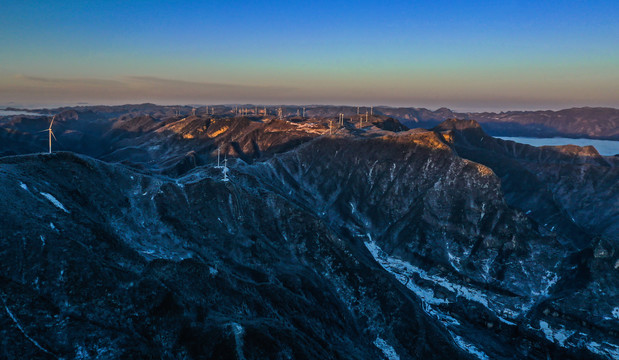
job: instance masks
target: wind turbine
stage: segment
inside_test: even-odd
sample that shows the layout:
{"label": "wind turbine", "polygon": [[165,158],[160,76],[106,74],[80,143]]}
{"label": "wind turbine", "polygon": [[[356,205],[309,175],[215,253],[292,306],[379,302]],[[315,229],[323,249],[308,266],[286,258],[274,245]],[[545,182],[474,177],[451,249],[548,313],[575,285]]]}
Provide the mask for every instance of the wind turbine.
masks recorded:
{"label": "wind turbine", "polygon": [[221,168],[220,163],[220,147],[218,147],[217,150],[217,164],[216,168]]}
{"label": "wind turbine", "polygon": [[42,132],[47,131],[48,133],[49,143],[48,141],[49,147],[49,154],[53,153],[52,152],[52,136],[57,142],[57,140],[52,130],[52,126],[55,118],[55,115],[53,116],[48,129],[42,131]]}
{"label": "wind turbine", "polygon": [[229,171],[228,167],[227,166],[227,152],[224,159],[224,165],[222,171],[223,175],[223,179],[221,179],[225,182],[229,181],[227,174]]}

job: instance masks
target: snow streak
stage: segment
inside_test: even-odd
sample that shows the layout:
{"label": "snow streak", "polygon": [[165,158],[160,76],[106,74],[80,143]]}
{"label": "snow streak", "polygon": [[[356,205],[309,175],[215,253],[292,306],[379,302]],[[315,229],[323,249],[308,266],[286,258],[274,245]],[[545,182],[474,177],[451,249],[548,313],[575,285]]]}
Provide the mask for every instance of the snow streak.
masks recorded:
{"label": "snow streak", "polygon": [[48,193],[42,192],[40,192],[41,194],[42,195],[50,201],[54,205],[65,212],[65,213],[69,213],[69,211],[65,208],[63,204],[58,201],[54,196]]}
{"label": "snow streak", "polygon": [[374,345],[382,351],[386,359],[391,360],[400,360],[400,359],[399,355],[395,352],[394,348],[388,344],[385,340],[379,337],[378,336],[374,342]]}
{"label": "snow streak", "polygon": [[33,344],[42,351],[57,358],[54,354],[44,348],[35,340],[28,335],[17,319],[7,306],[6,302],[3,297],[3,299],[4,307],[7,313],[21,333]]}

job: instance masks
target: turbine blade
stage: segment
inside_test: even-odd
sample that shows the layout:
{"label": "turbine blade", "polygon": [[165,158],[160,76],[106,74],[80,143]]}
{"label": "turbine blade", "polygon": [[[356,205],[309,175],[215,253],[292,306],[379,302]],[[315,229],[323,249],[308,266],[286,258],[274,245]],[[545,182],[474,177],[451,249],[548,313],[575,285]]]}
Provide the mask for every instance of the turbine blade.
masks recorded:
{"label": "turbine blade", "polygon": [[50,123],[49,129],[53,128],[52,127],[52,125],[55,119],[55,114],[52,118],[51,122]]}
{"label": "turbine blade", "polygon": [[53,138],[57,141],[58,141],[54,134],[51,130],[50,128],[50,132]]}

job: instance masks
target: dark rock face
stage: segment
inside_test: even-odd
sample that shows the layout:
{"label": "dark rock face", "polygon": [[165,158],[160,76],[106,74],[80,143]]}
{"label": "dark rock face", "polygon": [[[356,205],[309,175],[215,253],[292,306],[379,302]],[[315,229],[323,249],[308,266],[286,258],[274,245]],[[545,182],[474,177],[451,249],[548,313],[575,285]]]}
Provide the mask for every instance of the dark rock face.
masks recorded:
{"label": "dark rock face", "polygon": [[373,344],[377,338],[388,339],[403,336],[402,354],[431,358],[439,352],[458,356],[445,331],[423,316],[419,304],[373,262],[356,260],[350,244],[310,213],[272,192],[214,180],[203,173],[204,178],[183,184],[155,178],[66,153],[52,155],[5,158],[2,168],[4,188],[3,199],[2,283],[5,311],[1,318],[5,353],[8,357],[67,356],[165,356],[264,358],[380,358],[380,350]]}
{"label": "dark rock face", "polygon": [[[177,117],[147,103],[141,113],[120,115],[108,108],[99,109],[108,119],[93,116],[80,131],[92,140],[86,156],[69,152],[0,157],[0,318],[1,358],[189,358],[428,359],[459,358],[500,359],[613,359],[619,355],[618,198],[616,160],[585,148],[537,148],[491,138],[474,121],[447,121],[431,131],[402,129],[397,122],[381,115],[363,127],[351,121],[330,130],[328,118],[289,121],[255,117],[197,116]],[[21,134],[15,142],[2,144],[0,151],[24,151],[39,139],[25,128],[26,118],[3,131]],[[64,123],[77,129],[81,112],[69,113]],[[227,182],[217,164],[217,148],[222,162],[227,156]],[[75,151],[88,149],[82,141],[64,145]],[[68,139],[61,129],[59,140]]]}
{"label": "dark rock face", "polygon": [[[501,178],[506,197],[511,205],[533,213],[533,217],[539,222],[555,224],[559,229],[564,229],[563,234],[572,238],[596,236],[604,236],[619,242],[619,224],[615,221],[619,216],[618,200],[619,186],[619,163],[615,157],[601,157],[593,147],[578,147],[573,145],[554,147],[548,146],[539,148],[493,138],[484,133],[478,125],[469,126],[471,122],[447,121],[434,130],[441,131],[448,131],[453,143],[454,148],[460,156],[488,166]],[[600,207],[606,210],[599,211]]]}
{"label": "dark rock face", "polygon": [[[466,127],[464,122],[442,123],[436,130],[447,131],[459,156],[490,166],[501,179],[506,199],[510,205],[525,212],[546,231],[557,235],[563,244],[574,249],[566,260],[570,266],[558,280],[556,293],[549,296],[543,303],[543,315],[551,314],[554,318],[554,326],[575,331],[583,329],[573,324],[581,323],[585,330],[589,329],[616,337],[617,319],[618,279],[619,261],[616,254],[619,249],[618,223],[619,215],[619,164],[615,157],[602,157],[593,149],[570,146],[537,148],[530,146],[492,138],[475,126]],[[592,305],[591,298],[597,298]]]}

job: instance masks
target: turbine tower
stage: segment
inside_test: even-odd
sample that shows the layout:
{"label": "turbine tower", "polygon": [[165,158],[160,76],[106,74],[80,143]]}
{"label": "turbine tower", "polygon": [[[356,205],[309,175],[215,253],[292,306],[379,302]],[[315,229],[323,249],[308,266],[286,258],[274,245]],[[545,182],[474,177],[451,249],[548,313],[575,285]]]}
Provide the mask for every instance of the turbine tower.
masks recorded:
{"label": "turbine tower", "polygon": [[227,164],[227,152],[224,161],[224,165],[222,170],[223,176],[223,181],[225,182],[229,181],[227,174],[229,170],[228,171]]}
{"label": "turbine tower", "polygon": [[52,136],[57,142],[57,140],[52,130],[52,126],[55,118],[55,115],[53,116],[48,129],[42,131],[47,131],[49,140],[48,143],[49,148],[48,153],[51,154],[52,152]]}
{"label": "turbine tower", "polygon": [[217,164],[216,168],[221,168],[220,163],[220,147],[218,147],[217,150]]}

